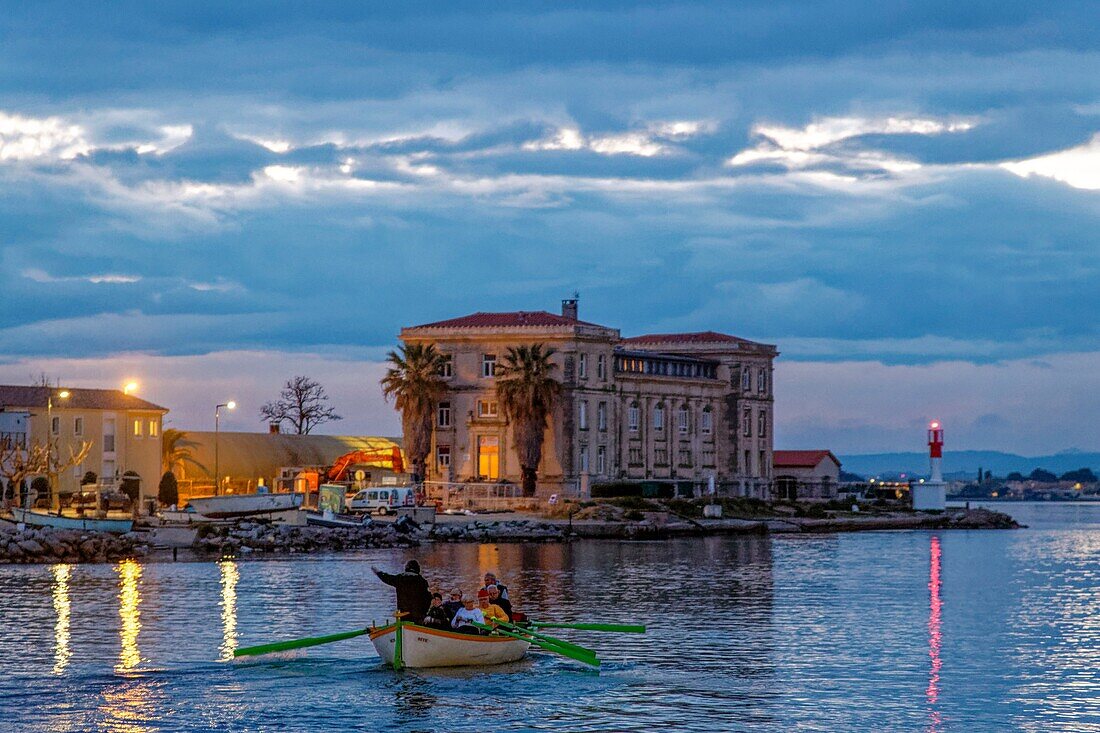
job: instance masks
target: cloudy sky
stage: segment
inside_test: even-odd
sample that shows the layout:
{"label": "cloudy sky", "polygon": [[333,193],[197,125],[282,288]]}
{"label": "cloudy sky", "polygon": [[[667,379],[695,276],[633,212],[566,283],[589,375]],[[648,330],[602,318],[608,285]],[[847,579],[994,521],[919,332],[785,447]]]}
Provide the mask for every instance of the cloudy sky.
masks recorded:
{"label": "cloudy sky", "polygon": [[308,373],[325,381],[346,419],[330,431],[395,433],[398,420],[378,395],[379,362],[401,326],[481,310],[550,309],[578,289],[582,316],[625,332],[716,329],[779,345],[777,442],[786,447],[828,447],[847,452],[921,448],[921,426],[931,415],[945,419],[954,446],[1036,452],[1100,448],[1100,57],[1096,3],[768,2],[420,4],[232,3],[202,13],[187,3],[3,3],[0,41],[0,380],[22,382],[43,371],[70,384],[111,385],[137,377],[145,397],[167,404],[177,427],[208,429],[214,402],[235,396],[242,407],[228,422],[231,429],[261,429],[257,408],[291,374]]}

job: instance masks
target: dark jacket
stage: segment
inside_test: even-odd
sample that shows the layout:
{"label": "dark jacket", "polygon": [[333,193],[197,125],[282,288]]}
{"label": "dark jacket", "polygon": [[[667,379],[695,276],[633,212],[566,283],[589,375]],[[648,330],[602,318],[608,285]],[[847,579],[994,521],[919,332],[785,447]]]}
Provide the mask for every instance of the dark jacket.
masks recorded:
{"label": "dark jacket", "polygon": [[431,593],[427,582],[419,573],[405,572],[395,575],[376,570],[377,575],[382,582],[396,589],[397,611],[407,613],[405,619],[416,623],[420,621],[426,616],[431,600]]}
{"label": "dark jacket", "polygon": [[453,618],[458,609],[464,607],[461,601],[449,601],[444,601],[442,605],[448,617],[448,621]]}
{"label": "dark jacket", "polygon": [[499,606],[508,616],[510,620],[513,615],[512,605],[508,599],[502,596],[498,596],[495,600],[491,599],[489,601]]}
{"label": "dark jacket", "polygon": [[442,605],[437,607],[429,607],[426,615],[422,622],[425,626],[450,629],[450,618]]}

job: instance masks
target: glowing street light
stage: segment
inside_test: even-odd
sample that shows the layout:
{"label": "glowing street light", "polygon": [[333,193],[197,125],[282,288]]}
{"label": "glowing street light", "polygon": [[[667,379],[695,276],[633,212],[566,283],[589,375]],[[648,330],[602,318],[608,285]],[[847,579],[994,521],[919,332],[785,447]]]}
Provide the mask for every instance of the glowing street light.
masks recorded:
{"label": "glowing street light", "polygon": [[129,381],[124,385],[123,390],[124,394],[128,395],[132,394],[138,390],[139,386],[138,382],[134,381]]}
{"label": "glowing street light", "polygon": [[219,454],[220,411],[223,407],[229,410],[235,409],[237,405],[235,401],[230,400],[225,403],[217,404],[215,410],[215,465],[214,478],[215,482],[214,493],[215,496],[219,494],[220,475]]}
{"label": "glowing street light", "polygon": [[[53,457],[53,421],[52,417],[53,401],[55,396],[60,400],[67,400],[71,395],[70,391],[66,390],[60,390],[55,393],[53,389],[50,389],[47,396],[47,480],[49,487],[51,508],[53,505],[54,497],[57,496]],[[56,432],[60,436],[60,429]]]}

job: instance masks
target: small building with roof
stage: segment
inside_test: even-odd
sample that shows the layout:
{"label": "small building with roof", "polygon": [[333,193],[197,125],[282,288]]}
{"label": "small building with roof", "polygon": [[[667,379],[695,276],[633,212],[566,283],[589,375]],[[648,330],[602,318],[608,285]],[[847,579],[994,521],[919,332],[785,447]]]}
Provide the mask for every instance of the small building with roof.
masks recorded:
{"label": "small building with roof", "polygon": [[496,366],[509,347],[540,342],[554,349],[555,378],[562,383],[561,395],[546,432],[539,474],[540,492],[581,493],[588,484],[627,480],[670,484],[681,494],[714,489],[719,494],[768,498],[771,490],[773,415],[772,363],[778,352],[774,346],[712,331],[653,334],[623,338],[618,329],[579,319],[577,299],[563,300],[561,314],[544,311],[485,312],[403,328],[400,337],[405,344],[432,343],[448,358],[442,374],[448,390],[437,408],[428,467],[429,479],[446,482],[521,482],[521,472],[511,427],[499,408],[495,391]]}
{"label": "small building with roof", "polygon": [[10,417],[3,422],[5,439],[21,441],[24,446],[53,442],[54,455],[66,458],[86,441],[91,446],[83,461],[58,475],[57,484],[60,495],[77,491],[85,473],[95,473],[98,482],[107,485],[117,484],[125,473],[140,479],[140,492],[143,497],[156,497],[162,462],[161,437],[163,419],[169,409],[116,389],[11,385],[0,385],[0,411]]}
{"label": "small building with roof", "polygon": [[778,499],[795,500],[813,499],[826,500],[836,498],[837,494],[841,463],[830,450],[820,449],[816,450],[775,450],[773,459],[776,495]]}

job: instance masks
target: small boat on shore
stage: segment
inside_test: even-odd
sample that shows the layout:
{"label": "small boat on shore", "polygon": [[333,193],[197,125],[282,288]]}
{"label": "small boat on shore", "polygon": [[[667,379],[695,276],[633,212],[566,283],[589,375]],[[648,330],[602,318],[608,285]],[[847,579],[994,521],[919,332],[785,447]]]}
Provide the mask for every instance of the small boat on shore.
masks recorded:
{"label": "small boat on shore", "polygon": [[396,666],[414,668],[496,665],[517,661],[524,656],[531,644],[528,640],[506,636],[465,634],[403,622],[376,628],[370,632],[369,637],[379,655],[386,664],[393,666],[395,658],[400,653],[400,660]]}
{"label": "small boat on shore", "polygon": [[52,514],[25,509],[14,506],[11,510],[14,520],[29,526],[102,532],[121,534],[129,533],[133,527],[133,519],[119,519],[72,517]]}
{"label": "small boat on shore", "polygon": [[297,509],[301,507],[304,497],[302,493],[254,493],[250,494],[228,494],[216,496],[193,498],[188,501],[188,505],[197,513],[207,519],[221,519],[274,513]]}
{"label": "small boat on shore", "polygon": [[329,510],[322,512],[311,510],[301,510],[305,516],[307,525],[329,528],[359,528],[370,525],[373,521],[365,515],[337,514]]}

